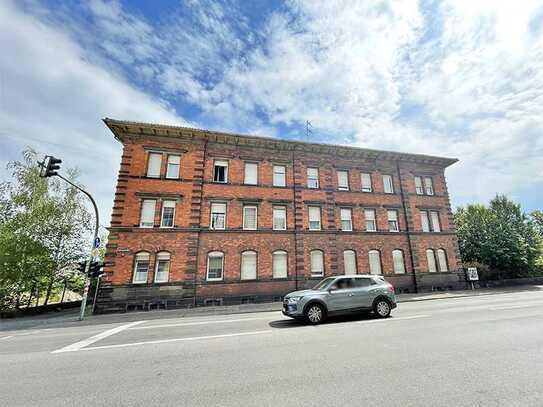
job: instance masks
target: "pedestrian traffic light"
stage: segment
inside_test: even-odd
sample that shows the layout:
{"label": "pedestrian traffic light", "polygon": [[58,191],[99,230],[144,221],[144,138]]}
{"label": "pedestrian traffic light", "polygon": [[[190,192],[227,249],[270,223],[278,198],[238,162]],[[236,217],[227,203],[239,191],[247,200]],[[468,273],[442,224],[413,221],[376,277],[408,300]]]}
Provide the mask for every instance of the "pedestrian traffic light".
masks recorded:
{"label": "pedestrian traffic light", "polygon": [[89,277],[93,278],[94,277],[100,277],[103,273],[104,275],[103,266],[104,266],[102,262],[98,262],[94,261],[90,263],[89,276]]}
{"label": "pedestrian traffic light", "polygon": [[46,164],[45,165],[45,171],[43,175],[43,177],[49,177],[53,176],[58,175],[58,171],[60,168],[60,163],[62,163],[62,160],[54,157],[52,156],[47,156],[48,160]]}

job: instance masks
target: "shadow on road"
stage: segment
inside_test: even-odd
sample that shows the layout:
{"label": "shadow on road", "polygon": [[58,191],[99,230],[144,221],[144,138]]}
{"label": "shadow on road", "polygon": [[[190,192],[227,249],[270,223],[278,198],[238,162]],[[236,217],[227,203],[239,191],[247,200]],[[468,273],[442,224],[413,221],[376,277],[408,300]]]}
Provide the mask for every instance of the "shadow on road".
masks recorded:
{"label": "shadow on road", "polygon": [[[332,317],[328,317],[323,324],[334,324],[341,323],[364,320],[369,320],[378,319],[373,314],[368,312],[369,313],[362,313],[350,315],[338,316]],[[279,329],[290,328],[298,328],[311,325],[302,320],[290,319],[284,319],[282,320],[271,321],[269,324],[270,327]]]}

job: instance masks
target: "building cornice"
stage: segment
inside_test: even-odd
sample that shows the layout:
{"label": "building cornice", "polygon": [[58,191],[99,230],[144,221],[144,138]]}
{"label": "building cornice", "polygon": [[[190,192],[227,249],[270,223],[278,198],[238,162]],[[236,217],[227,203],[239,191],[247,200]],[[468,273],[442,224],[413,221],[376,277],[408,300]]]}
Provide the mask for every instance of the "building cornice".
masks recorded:
{"label": "building cornice", "polygon": [[286,140],[274,138],[221,132],[187,127],[116,120],[105,117],[104,122],[114,135],[116,139],[123,143],[127,137],[146,137],[166,139],[178,139],[198,141],[205,141],[223,144],[263,148],[287,151],[300,151],[321,154],[335,155],[339,157],[350,158],[379,159],[384,160],[414,162],[440,166],[444,168],[456,163],[459,159],[432,156],[420,154],[403,153],[337,145]]}

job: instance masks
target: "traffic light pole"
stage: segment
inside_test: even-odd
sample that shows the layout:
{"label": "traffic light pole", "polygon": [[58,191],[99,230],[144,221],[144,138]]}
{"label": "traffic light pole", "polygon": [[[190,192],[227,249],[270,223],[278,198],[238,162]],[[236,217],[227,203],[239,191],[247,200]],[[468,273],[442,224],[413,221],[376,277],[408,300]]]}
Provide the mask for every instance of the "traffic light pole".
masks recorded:
{"label": "traffic light pole", "polygon": [[[91,252],[88,259],[86,263],[84,277],[85,275],[85,283],[80,310],[79,319],[80,321],[84,319],[87,300],[90,284],[90,280],[89,275],[90,265],[94,257],[92,251],[94,248],[94,243],[98,237],[99,221],[99,215],[97,206],[95,201],[91,194],[69,180],[58,174],[55,175],[60,178],[74,187],[86,195],[91,201],[93,205],[95,213],[95,228],[94,235],[91,247],[92,247]],[[96,294],[95,296],[95,302],[96,300]],[[94,303],[93,305],[93,311],[94,309]]]}

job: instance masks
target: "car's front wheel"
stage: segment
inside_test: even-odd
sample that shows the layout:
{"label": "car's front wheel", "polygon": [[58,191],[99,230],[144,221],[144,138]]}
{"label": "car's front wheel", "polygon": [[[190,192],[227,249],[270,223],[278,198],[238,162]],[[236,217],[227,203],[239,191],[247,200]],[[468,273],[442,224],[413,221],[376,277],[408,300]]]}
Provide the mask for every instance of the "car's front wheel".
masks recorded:
{"label": "car's front wheel", "polygon": [[375,302],[374,307],[374,313],[380,318],[386,318],[390,316],[391,310],[391,306],[390,302],[385,299],[380,299]]}
{"label": "car's front wheel", "polygon": [[313,303],[308,306],[305,311],[305,320],[309,323],[315,325],[323,322],[325,318],[325,311],[323,306],[317,303]]}

